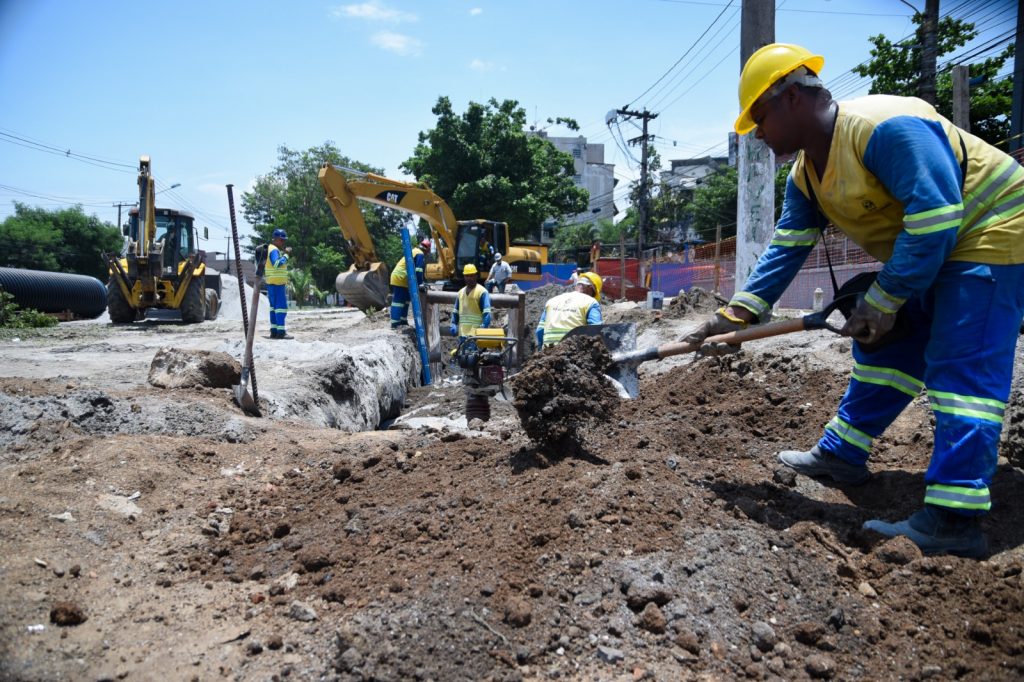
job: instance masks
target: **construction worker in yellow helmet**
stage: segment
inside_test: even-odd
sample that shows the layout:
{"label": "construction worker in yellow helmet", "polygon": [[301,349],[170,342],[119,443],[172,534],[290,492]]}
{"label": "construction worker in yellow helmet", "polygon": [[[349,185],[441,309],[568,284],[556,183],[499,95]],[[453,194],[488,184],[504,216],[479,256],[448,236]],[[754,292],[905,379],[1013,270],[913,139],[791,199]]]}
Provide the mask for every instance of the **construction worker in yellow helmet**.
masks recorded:
{"label": "construction worker in yellow helmet", "polygon": [[[868,460],[876,440],[918,394],[926,390],[935,416],[933,455],[926,473],[923,507],[903,520],[869,520],[863,527],[887,537],[908,536],[924,553],[984,557],[988,547],[979,522],[992,506],[990,491],[1024,306],[1024,170],[1013,158],[944,118],[930,104],[913,97],[872,95],[837,103],[819,78],[825,59],[800,46],[780,43],[761,48],[749,58],[740,76],[737,133],[752,132],[777,154],[798,153],[787,181],[783,210],[772,240],[749,277],[727,305],[684,340],[695,342],[766,319],[820,237],[825,217],[883,265],[864,277],[842,333],[853,338],[853,371],[847,392],[818,442],[808,450],[779,452],[780,462],[803,475],[825,477],[855,486],[869,481]],[[897,517],[910,512],[902,498],[892,500]],[[725,350],[720,345],[704,344],[706,354]]]}
{"label": "construction worker in yellow helmet", "polygon": [[462,273],[465,281],[465,286],[460,289],[457,295],[455,307],[451,319],[449,330],[452,336],[457,336],[460,341],[465,337],[473,335],[473,330],[482,327],[490,327],[491,321],[491,302],[490,295],[486,289],[479,284],[479,274],[475,264],[469,263],[464,266]]}
{"label": "construction worker in yellow helmet", "polygon": [[592,324],[601,324],[603,320],[600,305],[602,282],[600,276],[593,272],[583,272],[571,291],[554,297],[547,302],[538,322],[536,333],[538,346],[549,346],[560,342],[570,330],[580,326]]}

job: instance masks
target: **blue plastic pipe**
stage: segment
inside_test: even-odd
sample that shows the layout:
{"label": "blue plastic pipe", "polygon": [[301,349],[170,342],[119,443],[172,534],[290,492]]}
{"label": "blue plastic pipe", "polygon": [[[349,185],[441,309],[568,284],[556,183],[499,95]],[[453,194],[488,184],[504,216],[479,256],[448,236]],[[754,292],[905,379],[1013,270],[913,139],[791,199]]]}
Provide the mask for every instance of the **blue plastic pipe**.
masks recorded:
{"label": "blue plastic pipe", "polygon": [[422,385],[431,385],[431,375],[429,365],[429,358],[425,335],[425,327],[423,319],[418,288],[418,280],[416,276],[414,260],[412,255],[411,242],[409,228],[401,230],[404,255],[406,261],[407,283],[411,302],[418,347],[422,368]]}

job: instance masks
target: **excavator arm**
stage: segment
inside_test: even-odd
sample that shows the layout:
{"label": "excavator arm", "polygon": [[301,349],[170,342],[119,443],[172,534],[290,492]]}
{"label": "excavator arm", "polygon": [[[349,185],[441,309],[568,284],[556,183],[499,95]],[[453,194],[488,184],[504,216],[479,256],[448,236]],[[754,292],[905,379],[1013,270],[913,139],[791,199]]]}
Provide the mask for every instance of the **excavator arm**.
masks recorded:
{"label": "excavator arm", "polygon": [[[417,215],[427,221],[432,231],[438,256],[438,266],[428,267],[427,280],[449,279],[454,272],[455,254],[456,218],[444,200],[422,185],[393,180],[374,174],[343,167],[339,169],[326,162],[320,169],[318,176],[333,214],[345,239],[346,246],[353,263],[349,271],[338,276],[336,287],[339,293],[355,306],[365,310],[370,307],[382,308],[388,291],[387,270],[380,261],[358,204],[359,200]],[[346,173],[355,178],[346,178]]]}

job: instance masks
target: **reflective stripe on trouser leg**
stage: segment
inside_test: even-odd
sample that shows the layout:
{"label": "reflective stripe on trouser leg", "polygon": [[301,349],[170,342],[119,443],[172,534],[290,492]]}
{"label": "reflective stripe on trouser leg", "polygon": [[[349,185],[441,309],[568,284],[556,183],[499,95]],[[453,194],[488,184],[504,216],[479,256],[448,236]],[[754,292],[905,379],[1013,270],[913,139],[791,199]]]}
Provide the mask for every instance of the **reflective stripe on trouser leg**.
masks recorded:
{"label": "reflective stripe on trouser leg", "polygon": [[934,453],[925,476],[926,488],[925,502],[970,514],[983,513],[991,508],[989,486],[997,464],[998,448],[1003,416],[1011,385],[1014,355],[1024,303],[1024,265],[986,265],[962,262],[948,262],[941,270],[934,287],[936,300],[932,340],[926,351],[928,395],[936,420]]}
{"label": "reflective stripe on trouser leg", "polygon": [[267,290],[268,306],[270,310],[270,325],[272,333],[283,333],[285,328],[284,323],[284,317],[287,310],[287,302],[286,285],[275,285],[267,284]]}
{"label": "reflective stripe on trouser leg", "polygon": [[408,289],[403,286],[391,286],[392,300],[390,308],[390,319],[393,325],[407,320],[408,307],[410,299]]}
{"label": "reflective stripe on trouser leg", "polygon": [[853,343],[854,366],[848,388],[839,405],[836,416],[827,424],[818,445],[821,449],[829,452],[854,465],[864,465],[870,454],[874,438],[880,435],[922,389],[924,372],[924,351],[929,335],[927,318],[919,300],[913,299],[906,303],[906,314],[911,320],[914,333],[873,353],[865,352],[858,342]]}

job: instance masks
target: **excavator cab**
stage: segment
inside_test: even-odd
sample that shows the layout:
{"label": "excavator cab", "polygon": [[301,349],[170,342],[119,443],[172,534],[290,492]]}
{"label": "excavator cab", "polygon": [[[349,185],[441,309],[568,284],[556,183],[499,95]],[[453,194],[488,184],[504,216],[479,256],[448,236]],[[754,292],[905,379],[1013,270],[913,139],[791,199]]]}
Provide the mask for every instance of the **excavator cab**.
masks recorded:
{"label": "excavator cab", "polygon": [[507,254],[508,250],[507,238],[508,232],[506,223],[478,219],[458,222],[456,240],[456,261],[455,276],[457,288],[461,288],[461,273],[465,265],[473,263],[481,274],[481,280],[485,277],[494,261],[494,254],[499,253]]}

